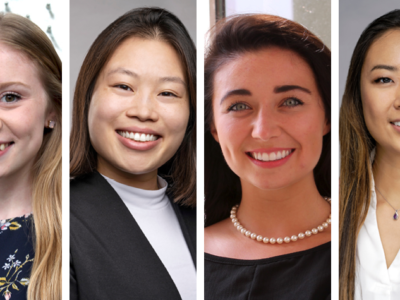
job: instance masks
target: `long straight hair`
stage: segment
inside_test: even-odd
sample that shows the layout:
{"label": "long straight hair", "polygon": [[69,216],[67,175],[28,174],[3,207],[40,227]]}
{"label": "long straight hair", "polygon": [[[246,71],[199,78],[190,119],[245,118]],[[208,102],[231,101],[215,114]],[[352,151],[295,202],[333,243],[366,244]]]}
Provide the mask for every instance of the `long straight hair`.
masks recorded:
{"label": "long straight hair", "polygon": [[391,29],[400,29],[400,10],[394,10],[373,21],[362,33],[353,52],[340,111],[339,128],[341,158],[340,173],[339,214],[339,298],[343,300],[354,300],[356,268],[356,243],[358,235],[367,215],[370,202],[372,178],[372,169],[370,160],[371,152],[376,147],[376,142],[368,131],[363,114],[360,81],[362,68],[368,51],[371,45],[386,32]]}
{"label": "long straight hair", "polygon": [[53,300],[61,299],[61,193],[61,111],[62,94],[61,89],[61,62],[50,40],[42,30],[28,19],[14,14],[0,14],[0,41],[23,53],[36,64],[40,78],[47,95],[49,104],[57,114],[57,124],[53,130],[45,130],[43,142],[36,159],[33,172],[33,196],[34,243],[35,255],[28,288],[28,300],[38,299]]}
{"label": "long straight hair", "polygon": [[92,45],[83,63],[77,80],[73,104],[73,116],[70,143],[70,174],[72,178],[89,173],[97,169],[97,153],[91,145],[88,128],[88,110],[98,76],[107,62],[121,43],[128,38],[134,36],[144,38],[164,41],[172,46],[177,53],[184,67],[188,87],[190,115],[188,124],[183,141],[177,152],[163,167],[159,168],[159,174],[165,176],[170,183],[169,190],[173,195],[174,201],[189,206],[194,206],[196,202],[196,176],[195,172],[196,160],[196,52],[194,44],[184,26],[176,16],[166,10],[158,8],[139,8],[128,12],[109,25],[97,38]]}
{"label": "long straight hair", "polygon": [[[206,126],[205,135],[205,196],[206,226],[211,225],[228,217],[232,206],[240,202],[242,194],[240,180],[238,176],[231,170],[225,161],[220,146],[211,135],[210,126],[213,121],[212,103],[214,78],[217,71],[225,64],[235,59],[244,53],[253,52],[270,47],[276,47],[290,50],[298,54],[308,63],[314,74],[319,93],[322,99],[326,120],[330,125],[331,115],[331,57],[330,50],[313,34],[298,23],[277,16],[267,15],[240,15],[219,21],[211,31],[210,45],[206,52],[205,65],[205,122]],[[323,137],[323,146],[321,156],[314,170],[314,176],[318,190],[321,195],[331,197],[331,134],[330,132]]]}

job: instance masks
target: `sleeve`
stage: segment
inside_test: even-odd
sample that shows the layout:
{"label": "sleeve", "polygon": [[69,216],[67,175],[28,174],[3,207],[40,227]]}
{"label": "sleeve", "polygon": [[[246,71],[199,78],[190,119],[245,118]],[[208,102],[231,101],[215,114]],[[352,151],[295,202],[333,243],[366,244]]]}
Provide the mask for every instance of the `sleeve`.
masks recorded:
{"label": "sleeve", "polygon": [[71,251],[69,251],[69,300],[77,300],[79,299],[78,294],[78,287],[76,283],[75,273],[74,264],[73,266]]}

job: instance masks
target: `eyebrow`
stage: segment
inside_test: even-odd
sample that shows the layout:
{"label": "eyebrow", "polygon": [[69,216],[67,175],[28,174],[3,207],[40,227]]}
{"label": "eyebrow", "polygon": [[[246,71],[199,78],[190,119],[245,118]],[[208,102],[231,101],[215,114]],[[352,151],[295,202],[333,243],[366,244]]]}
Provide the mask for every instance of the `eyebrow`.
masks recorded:
{"label": "eyebrow", "polygon": [[[121,73],[130,76],[130,77],[139,78],[140,76],[136,73],[128,69],[124,68],[117,68],[108,72],[106,76],[109,76],[116,73]],[[168,77],[163,77],[159,78],[159,82],[170,82],[179,83],[185,86],[186,88],[186,82],[179,77],[173,76],[166,76]]]}
{"label": "eyebrow", "polygon": [[370,72],[372,72],[374,70],[378,69],[382,69],[392,71],[397,71],[398,69],[398,68],[394,66],[384,65],[377,65],[373,67]]}
{"label": "eyebrow", "polygon": [[[298,90],[311,94],[311,91],[306,88],[300,86],[294,85],[285,85],[281,86],[278,86],[274,88],[274,93],[281,93],[293,90]],[[226,93],[222,98],[220,102],[220,105],[227,98],[231,96],[251,96],[252,94],[249,90],[245,89],[235,89],[237,90],[232,90]]]}
{"label": "eyebrow", "polygon": [[0,85],[0,89],[4,89],[8,88],[12,86],[21,86],[27,88],[29,88],[29,86],[21,82],[8,82],[4,83],[1,83]]}

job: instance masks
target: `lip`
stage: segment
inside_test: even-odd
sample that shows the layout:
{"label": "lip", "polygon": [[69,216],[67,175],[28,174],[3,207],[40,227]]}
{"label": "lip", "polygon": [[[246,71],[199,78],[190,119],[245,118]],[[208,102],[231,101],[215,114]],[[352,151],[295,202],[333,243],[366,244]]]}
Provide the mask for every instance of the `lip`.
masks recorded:
{"label": "lip", "polygon": [[0,141],[0,145],[3,144],[10,144],[9,146],[2,151],[0,151],[0,157],[4,156],[10,149],[14,144],[13,142],[9,141],[6,142]]}
{"label": "lip", "polygon": [[393,123],[396,123],[394,122],[399,123],[400,121],[399,119],[397,120],[390,121],[391,126],[397,131],[400,132],[400,126],[397,126]]}
{"label": "lip", "polygon": [[157,140],[153,141],[142,142],[138,142],[128,138],[126,138],[115,132],[119,141],[126,147],[133,150],[144,151],[150,150],[155,147],[161,142],[162,139],[163,138],[153,131],[140,131],[121,129],[121,131],[130,131],[156,135],[160,136]]}
{"label": "lip", "polygon": [[[295,153],[296,149],[294,148],[272,148],[264,149],[266,148],[262,148],[260,149],[256,149],[246,152],[247,157],[251,160],[254,164],[263,168],[275,168],[283,165],[292,157],[293,153]],[[273,161],[261,161],[254,158],[250,155],[247,153],[251,152],[262,153],[267,153],[269,154],[273,152],[284,151],[284,150],[288,150],[292,152],[291,153],[285,157],[285,158]]]}
{"label": "lip", "polygon": [[141,133],[147,134],[151,134],[156,135],[161,137],[162,135],[156,131],[153,130],[148,128],[132,127],[122,127],[124,128],[119,128],[115,130],[118,131],[125,131]]}

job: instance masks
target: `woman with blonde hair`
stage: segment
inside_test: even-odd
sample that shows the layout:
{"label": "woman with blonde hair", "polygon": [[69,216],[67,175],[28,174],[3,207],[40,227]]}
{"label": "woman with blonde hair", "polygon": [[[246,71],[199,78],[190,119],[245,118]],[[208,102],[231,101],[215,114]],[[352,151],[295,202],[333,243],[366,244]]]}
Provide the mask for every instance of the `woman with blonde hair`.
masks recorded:
{"label": "woman with blonde hair", "polygon": [[339,252],[340,300],[400,299],[400,224],[398,216],[400,188],[400,115],[400,10],[394,10],[373,21],[362,33],[355,47],[351,61],[340,113],[340,141],[341,157],[340,180]]}
{"label": "woman with blonde hair", "polygon": [[61,299],[61,62],[50,40],[42,30],[28,19],[14,14],[0,14],[0,189],[0,299]]}

